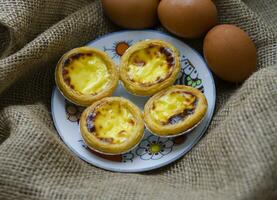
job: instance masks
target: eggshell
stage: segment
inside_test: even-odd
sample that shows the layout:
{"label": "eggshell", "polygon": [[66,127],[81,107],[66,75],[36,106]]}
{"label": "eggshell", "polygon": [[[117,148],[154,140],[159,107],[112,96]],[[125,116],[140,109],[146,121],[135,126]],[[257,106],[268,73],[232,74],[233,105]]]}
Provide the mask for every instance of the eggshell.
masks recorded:
{"label": "eggshell", "polygon": [[197,38],[202,36],[211,28],[217,24],[217,10],[215,4],[210,0],[162,0],[158,7],[158,15],[162,25],[172,33],[178,36],[186,38]]}
{"label": "eggshell", "polygon": [[104,13],[108,16],[111,21],[120,26],[125,28],[136,29],[148,28],[153,26],[156,24],[157,20],[157,9],[159,2],[159,0],[102,0],[102,6],[104,10]]}
{"label": "eggshell", "polygon": [[231,82],[241,82],[248,78],[256,69],[257,57],[256,48],[254,42],[250,38],[246,32],[237,27],[233,25],[228,25],[219,25],[210,30],[207,34],[204,40],[204,45],[203,49],[205,58],[209,66],[214,73],[219,77],[224,80]]}

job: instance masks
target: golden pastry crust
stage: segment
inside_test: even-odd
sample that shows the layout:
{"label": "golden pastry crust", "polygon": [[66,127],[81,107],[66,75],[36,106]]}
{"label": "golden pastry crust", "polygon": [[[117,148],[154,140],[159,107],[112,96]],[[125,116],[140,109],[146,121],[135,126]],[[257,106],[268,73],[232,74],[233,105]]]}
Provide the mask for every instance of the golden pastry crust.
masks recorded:
{"label": "golden pastry crust", "polygon": [[92,103],[102,98],[112,95],[117,86],[119,78],[119,74],[115,64],[111,58],[105,53],[97,49],[90,47],[79,47],[71,50],[62,56],[58,63],[56,67],[55,76],[55,80],[58,87],[62,94],[70,101],[78,105],[84,106],[88,106]]}
{"label": "golden pastry crust", "polygon": [[81,116],[80,123],[80,128],[82,136],[85,142],[91,149],[104,154],[108,154],[112,155],[125,153],[133,148],[140,142],[143,137],[144,133],[144,124],[143,117],[142,113],[138,107],[128,100],[124,98],[118,97],[108,97],[94,103],[89,107],[85,109]]}
{"label": "golden pastry crust", "polygon": [[170,137],[174,136],[179,135],[188,130],[193,128],[202,120],[206,113],[208,105],[205,96],[199,90],[192,87],[187,86],[183,85],[176,85],[161,91],[150,98],[146,104],[144,110],[144,118],[147,128],[154,134],[160,136]]}
{"label": "golden pastry crust", "polygon": [[172,85],[175,81],[180,70],[180,62],[179,53],[177,49],[171,44],[167,42],[160,40],[146,40],[137,43],[130,47],[124,54],[121,59],[120,69],[120,78],[123,83],[125,88],[131,93],[136,95],[145,96],[153,95],[155,93],[167,87]]}

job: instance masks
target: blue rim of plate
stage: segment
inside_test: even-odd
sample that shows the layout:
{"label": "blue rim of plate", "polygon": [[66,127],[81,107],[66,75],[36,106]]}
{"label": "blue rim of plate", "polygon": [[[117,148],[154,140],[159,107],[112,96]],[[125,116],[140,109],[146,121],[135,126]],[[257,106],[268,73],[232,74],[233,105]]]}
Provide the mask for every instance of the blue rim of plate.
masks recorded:
{"label": "blue rim of plate", "polygon": [[167,33],[155,30],[148,29],[146,30],[123,30],[110,33],[104,35],[96,38],[96,39],[90,42],[83,46],[91,45],[99,40],[109,36],[126,32],[133,32],[131,31],[137,32],[141,31],[142,32],[153,32],[162,34],[176,39],[188,46],[189,46],[191,50],[199,56],[202,60],[206,67],[211,78],[212,83],[213,87],[213,91],[214,101],[212,109],[211,117],[209,118],[202,131],[196,139],[186,147],[185,148],[183,152],[169,160],[160,164],[150,167],[137,169],[135,170],[126,170],[110,167],[104,167],[96,163],[91,164],[91,162],[74,150],[74,149],[71,145],[64,142],[64,138],[63,137],[60,133],[61,132],[58,126],[57,127],[58,124],[53,114],[53,100],[55,91],[58,90],[57,86],[55,85],[52,91],[51,102],[51,114],[54,124],[55,128],[58,132],[58,136],[62,139],[63,143],[80,159],[88,163],[89,164],[101,169],[108,171],[123,173],[137,173],[149,171],[161,168],[166,166],[177,161],[178,160],[192,149],[200,140],[203,136],[207,130],[210,124],[214,114],[216,101],[216,89],[214,80],[213,75],[210,70],[205,60],[200,53],[190,46],[179,39]]}

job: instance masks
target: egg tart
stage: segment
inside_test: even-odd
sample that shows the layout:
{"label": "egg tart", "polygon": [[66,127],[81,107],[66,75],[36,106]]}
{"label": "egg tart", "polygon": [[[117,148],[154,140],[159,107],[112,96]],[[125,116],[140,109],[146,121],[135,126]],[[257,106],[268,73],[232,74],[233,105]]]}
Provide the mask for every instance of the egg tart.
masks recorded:
{"label": "egg tart", "polygon": [[55,77],[56,83],[59,89],[64,96],[70,101],[78,105],[87,106],[96,101],[104,97],[111,96],[116,87],[118,83],[119,77],[118,71],[115,64],[111,58],[105,53],[101,51],[94,48],[88,47],[81,47],[73,49],[65,54],[60,60],[57,65],[55,73]]}
{"label": "egg tart", "polygon": [[147,96],[152,95],[157,92],[173,84],[175,81],[180,70],[180,63],[179,52],[174,46],[167,42],[160,40],[147,40],[136,43],[132,46],[128,48],[121,58],[120,69],[120,78],[124,86],[130,93],[141,96]]}
{"label": "egg tart", "polygon": [[144,134],[144,124],[142,116],[142,113],[138,107],[128,100],[124,98],[118,97],[108,97],[100,100],[92,104],[92,105],[85,109],[81,116],[80,123],[80,130],[83,138],[85,142],[88,146],[91,149],[104,154],[108,154],[112,155],[125,153],[133,148],[139,143],[142,138]]}
{"label": "egg tart", "polygon": [[180,135],[193,128],[202,120],[205,115],[208,106],[207,101],[203,93],[197,89],[188,86],[182,85],[176,85],[161,91],[150,98],[145,105],[144,112],[144,118],[147,128],[155,135],[168,137]]}

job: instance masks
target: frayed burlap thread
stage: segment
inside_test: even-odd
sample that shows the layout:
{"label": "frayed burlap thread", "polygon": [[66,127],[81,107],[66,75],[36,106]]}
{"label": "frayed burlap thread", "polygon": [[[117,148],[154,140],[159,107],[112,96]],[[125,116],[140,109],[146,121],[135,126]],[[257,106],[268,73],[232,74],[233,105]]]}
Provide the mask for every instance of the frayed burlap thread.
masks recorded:
{"label": "frayed burlap thread", "polygon": [[[0,200],[29,199],[67,199],[71,200],[108,199],[155,199],[230,200],[277,199],[277,69],[276,60],[277,56],[276,39],[276,14],[277,2],[272,0],[254,0],[250,1],[230,0],[219,0],[215,2],[219,11],[220,23],[234,23],[247,31],[255,42],[258,50],[258,71],[241,85],[232,85],[216,79],[217,95],[216,112],[207,133],[191,151],[179,160],[168,166],[151,172],[127,174],[109,172],[90,165],[79,159],[65,146],[56,133],[51,117],[50,100],[54,82],[53,74],[56,62],[63,53],[74,47],[83,45],[99,36],[117,29],[103,15],[100,2],[95,0],[32,0],[28,1],[20,0],[6,1],[0,0],[0,96]],[[202,46],[200,41],[186,41],[198,49]],[[266,11],[270,7],[271,14]]]}

